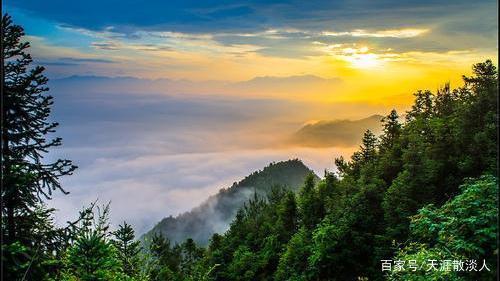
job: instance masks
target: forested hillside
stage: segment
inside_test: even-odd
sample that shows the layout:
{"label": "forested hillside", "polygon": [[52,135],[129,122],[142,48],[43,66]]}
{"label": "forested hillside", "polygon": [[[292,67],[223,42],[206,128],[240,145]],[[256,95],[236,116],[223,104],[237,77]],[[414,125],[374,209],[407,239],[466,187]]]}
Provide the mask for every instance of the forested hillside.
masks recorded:
{"label": "forested hillside", "polygon": [[[280,187],[289,190],[296,191],[301,186],[308,174],[313,172],[299,160],[296,159],[270,164],[264,168],[249,175],[239,182],[235,182],[232,186],[221,190],[199,206],[189,212],[184,213],[176,217],[170,216],[162,220],[142,238],[147,241],[155,234],[162,234],[171,241],[179,244],[188,238],[192,238],[197,243],[203,245],[207,245],[210,237],[215,233],[222,233],[226,231],[237,212],[243,205],[247,201],[255,195],[266,196],[274,188]],[[315,177],[317,181],[320,178]]]}
{"label": "forested hillside", "polygon": [[218,265],[211,274],[213,280],[357,280],[362,277],[371,280],[382,280],[390,273],[381,271],[381,261],[394,259],[426,261],[430,259],[440,260],[476,260],[480,267],[484,260],[491,270],[467,270],[458,272],[425,270],[425,266],[414,272],[391,272],[389,278],[395,280],[492,280],[496,274],[497,239],[497,145],[497,72],[490,60],[473,66],[474,76],[464,78],[464,86],[455,90],[446,85],[436,92],[418,91],[415,95],[415,103],[402,123],[396,111],[390,112],[383,120],[383,133],[379,138],[368,130],[364,135],[360,149],[347,161],[341,158],[335,160],[339,174],[329,174],[316,186],[309,177],[297,195],[286,193],[270,196],[266,199],[256,198],[240,211],[227,233],[213,237],[202,262],[210,266]]}
{"label": "forested hillside", "polygon": [[[75,215],[75,220],[62,227],[54,225],[54,210],[46,207],[45,202],[57,191],[65,192],[60,182],[61,177],[70,176],[76,168],[70,160],[62,159],[47,163],[42,157],[52,148],[63,144],[60,138],[49,138],[59,124],[48,121],[53,100],[48,94],[43,67],[34,67],[28,51],[29,44],[22,41],[23,29],[12,22],[9,16],[3,16],[2,23],[4,66],[2,125],[2,273],[5,280],[250,280],[494,280],[497,272],[498,192],[497,156],[498,111],[498,77],[496,68],[490,60],[473,65],[473,76],[463,76],[464,85],[453,90],[448,84],[436,91],[416,91],[414,103],[403,122],[393,110],[382,120],[383,132],[379,137],[366,130],[359,150],[349,159],[334,159],[339,172],[325,174],[324,178],[317,181],[314,174],[308,175],[297,192],[283,188],[274,188],[264,194],[257,192],[239,209],[226,232],[212,235],[207,247],[201,247],[190,238],[181,243],[173,243],[164,235],[152,235],[147,248],[142,248],[131,226],[124,222],[115,230],[110,229],[108,222],[109,206],[92,205]],[[306,170],[298,160],[274,164],[222,192],[221,197],[237,194],[242,187],[252,187],[256,190],[266,190],[276,184],[293,186]],[[303,173],[291,179],[289,173],[297,170]],[[228,206],[220,203],[221,211]],[[387,271],[387,263],[394,267]]]}

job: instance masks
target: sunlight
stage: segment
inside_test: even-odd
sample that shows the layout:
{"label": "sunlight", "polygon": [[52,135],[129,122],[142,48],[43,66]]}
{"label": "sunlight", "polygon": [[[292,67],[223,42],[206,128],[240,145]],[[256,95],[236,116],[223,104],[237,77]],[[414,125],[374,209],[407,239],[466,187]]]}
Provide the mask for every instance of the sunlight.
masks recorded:
{"label": "sunlight", "polygon": [[362,54],[354,54],[350,56],[346,56],[345,59],[349,62],[350,62],[353,67],[358,68],[364,69],[371,68],[378,66],[381,64],[381,60],[380,60],[378,55],[371,53],[364,53]]}

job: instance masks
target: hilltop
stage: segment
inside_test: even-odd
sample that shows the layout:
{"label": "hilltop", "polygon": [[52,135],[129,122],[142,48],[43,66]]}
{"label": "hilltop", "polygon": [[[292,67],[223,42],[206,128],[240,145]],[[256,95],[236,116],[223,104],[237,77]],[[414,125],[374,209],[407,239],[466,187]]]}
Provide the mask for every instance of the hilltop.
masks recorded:
{"label": "hilltop", "polygon": [[324,120],[314,123],[305,125],[293,134],[290,139],[290,142],[304,146],[315,147],[342,146],[351,146],[358,145],[365,131],[368,129],[377,135],[382,132],[381,121],[384,116],[378,115],[373,115],[366,118],[355,120]]}
{"label": "hilltop", "polygon": [[188,212],[175,216],[170,216],[163,219],[144,235],[143,239],[150,237],[155,233],[159,233],[167,237],[173,242],[182,242],[188,238],[191,238],[199,244],[206,245],[210,237],[215,233],[222,233],[226,231],[230,223],[234,218],[238,209],[255,193],[263,195],[276,186],[280,186],[284,188],[296,191],[304,182],[306,176],[313,172],[303,162],[297,159],[270,163],[270,164],[261,170],[253,172],[240,181],[227,188],[220,189],[218,193],[208,198],[204,203]]}

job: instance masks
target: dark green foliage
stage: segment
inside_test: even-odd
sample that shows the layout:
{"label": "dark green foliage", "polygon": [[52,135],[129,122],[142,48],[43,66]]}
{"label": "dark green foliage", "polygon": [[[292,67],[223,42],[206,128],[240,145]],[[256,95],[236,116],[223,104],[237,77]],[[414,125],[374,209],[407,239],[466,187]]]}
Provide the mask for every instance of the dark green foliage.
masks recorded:
{"label": "dark green foliage", "polygon": [[485,270],[474,272],[445,273],[427,272],[423,270],[413,273],[403,272],[391,273],[390,280],[494,280],[497,271],[496,264],[498,252],[497,237],[498,227],[497,223],[498,207],[498,181],[492,176],[485,176],[476,180],[467,181],[461,188],[461,194],[437,209],[433,204],[420,209],[417,215],[412,216],[410,229],[411,233],[411,238],[414,242],[399,251],[396,257],[401,260],[408,260],[412,259],[422,261],[438,257],[440,261],[444,259],[468,260],[473,259],[477,261],[478,269],[482,267],[484,259],[486,261],[486,265],[491,271]]}
{"label": "dark green foliage", "polygon": [[284,253],[280,256],[280,260],[275,275],[275,280],[308,280],[307,270],[308,266],[307,257],[309,257],[311,252],[310,246],[311,242],[311,236],[305,228],[300,228],[292,237],[286,245]]}
{"label": "dark green foliage", "polygon": [[278,206],[277,215],[278,218],[276,226],[277,231],[280,236],[279,238],[285,241],[289,239],[297,231],[298,223],[298,214],[297,205],[294,193],[288,190],[284,196],[284,197]]}
{"label": "dark green foliage", "polygon": [[399,120],[399,116],[395,110],[392,110],[390,114],[382,120],[384,128],[383,133],[380,138],[379,151],[379,157],[377,165],[378,173],[381,179],[385,181],[385,185],[389,186],[399,173],[401,171],[402,163],[402,144],[404,143],[401,138],[402,130],[402,125]]}
{"label": "dark green foliage", "polygon": [[78,280],[92,281],[97,280],[112,280],[115,275],[120,271],[120,264],[118,259],[116,249],[102,237],[94,232],[85,234],[78,238],[73,246],[68,249],[67,260],[68,273],[62,275],[69,279],[74,278]]}
{"label": "dark green foliage", "polygon": [[49,122],[48,120],[53,102],[52,97],[46,94],[49,89],[45,86],[48,80],[43,74],[44,68],[39,66],[32,67],[32,57],[26,52],[29,47],[29,43],[20,41],[24,33],[22,28],[12,23],[10,16],[4,15],[2,19],[2,30],[4,62],[3,68],[4,74],[3,88],[2,127],[2,162],[3,180],[2,199],[5,210],[1,210],[7,215],[5,238],[9,241],[13,241],[18,237],[23,237],[29,230],[15,224],[22,220],[15,217],[30,214],[35,205],[40,202],[40,196],[49,197],[55,189],[64,191],[58,181],[61,176],[70,174],[76,167],[72,165],[71,161],[60,159],[52,163],[43,162],[43,157],[50,148],[61,145],[61,138],[48,139],[47,134],[54,132],[58,124]]}
{"label": "dark green foliage", "polygon": [[[312,274],[316,279],[325,280],[350,280],[359,277],[365,276],[369,273],[374,256],[375,242],[377,238],[376,233],[381,230],[380,218],[382,214],[380,203],[383,192],[380,187],[373,184],[367,184],[360,189],[356,194],[351,197],[344,197],[342,205],[333,206],[328,214],[319,226],[314,229],[312,235],[311,255],[309,257],[309,267]],[[353,245],[363,245],[363,247],[353,247]]]}
{"label": "dark green foliage", "polygon": [[154,262],[153,267],[150,274],[151,280],[177,280],[179,277],[177,273],[180,269],[181,257],[181,248],[177,245],[172,247],[169,240],[161,235],[155,234],[152,238],[150,246],[150,251],[152,258]]}
{"label": "dark green foliage", "polygon": [[56,276],[55,280],[103,281],[126,280],[134,280],[126,275],[122,270],[122,266],[119,253],[114,244],[109,238],[111,234],[108,223],[109,209],[109,204],[102,208],[98,207],[94,211],[94,205],[84,211],[84,214],[78,223],[79,225],[74,238],[68,248],[63,258],[63,268],[60,273]]}
{"label": "dark green foliage", "polygon": [[61,145],[61,138],[50,139],[48,135],[56,131],[57,123],[48,122],[53,98],[47,94],[47,79],[43,74],[44,68],[32,65],[33,60],[28,52],[29,43],[21,41],[24,34],[23,28],[14,24],[9,15],[3,15],[2,21],[3,70],[2,105],[2,191],[1,195],[2,207],[2,261],[5,269],[3,276],[10,280],[29,279],[43,279],[48,271],[57,271],[60,265],[59,258],[65,247],[68,237],[67,229],[57,229],[52,222],[53,209],[47,209],[43,204],[42,200],[50,197],[53,191],[58,190],[64,191],[59,182],[60,177],[71,174],[76,167],[68,160],[60,159],[54,162],[46,162],[43,158],[51,148]]}
{"label": "dark green foliage", "polygon": [[127,275],[131,277],[137,276],[139,272],[140,268],[140,256],[139,256],[141,249],[140,242],[135,240],[135,236],[133,228],[125,222],[123,224],[119,225],[119,229],[113,232],[114,238],[112,241],[118,253],[119,258],[121,263],[123,272]]}
{"label": "dark green foliage", "polygon": [[299,209],[299,215],[300,221],[302,226],[309,230],[314,228],[324,215],[324,203],[318,192],[315,188],[315,179],[313,174],[310,174],[306,179],[303,187],[299,191],[299,199],[298,203]]}
{"label": "dark green foliage", "polygon": [[272,280],[274,272],[278,266],[280,255],[284,248],[286,243],[298,228],[298,216],[295,196],[291,191],[278,187],[274,187],[265,199],[255,194],[251,200],[240,209],[225,236],[214,235],[208,249],[208,260],[212,265],[220,264],[213,272],[214,280]]}
{"label": "dark green foliage", "polygon": [[464,185],[460,187],[461,193],[451,200],[439,208],[429,205],[419,210],[417,215],[412,216],[410,229],[412,234],[412,238],[424,243],[434,246],[446,247],[451,251],[461,253],[473,258],[487,257],[492,258],[497,246],[495,240],[498,227],[495,223],[497,216],[496,212],[498,203],[498,183],[495,177],[489,176],[484,176],[476,180],[468,180]]}
{"label": "dark green foliage", "polygon": [[[484,174],[496,174],[496,132],[498,128],[495,101],[498,95],[496,88],[496,71],[489,60],[474,66],[475,77],[464,79],[467,85],[454,91],[447,84],[435,94],[429,91],[417,91],[414,107],[407,113],[405,123],[400,123],[398,113],[394,110],[382,121],[383,133],[379,138],[367,130],[359,150],[353,154],[349,163],[342,158],[336,159],[339,178],[326,171],[324,179],[318,182],[312,177],[307,177],[296,198],[288,193],[274,195],[263,201],[256,197],[238,213],[229,230],[222,236],[215,236],[209,248],[209,264],[221,264],[213,278],[217,280],[356,280],[360,279],[381,280],[385,278],[380,269],[380,260],[406,256],[423,261],[428,258],[451,259],[459,257],[471,259],[484,257],[492,267],[498,251],[496,243],[496,201],[492,201],[496,181],[490,176],[467,188],[458,188],[470,177],[478,177]],[[405,280],[485,280],[495,275],[490,272],[471,277],[440,271],[413,278],[394,275],[389,278]],[[487,197],[477,198],[481,192]]]}
{"label": "dark green foliage", "polygon": [[418,92],[415,104],[407,116],[408,122],[404,127],[401,138],[402,152],[402,170],[389,188],[384,199],[385,216],[388,224],[388,234],[399,241],[403,241],[407,235],[409,222],[408,217],[416,212],[420,208],[429,203],[441,204],[457,194],[459,185],[465,177],[476,177],[484,173],[491,173],[496,174],[496,132],[498,127],[496,107],[494,103],[498,95],[496,88],[496,74],[490,60],[474,66],[476,77],[470,78],[465,78],[466,86],[453,91],[447,86],[440,90],[436,96],[429,92]]}
{"label": "dark green foliage", "polygon": [[231,187],[221,190],[198,207],[189,212],[180,215],[176,217],[168,217],[159,222],[154,228],[144,235],[143,240],[149,240],[153,233],[160,233],[169,238],[172,242],[181,243],[188,238],[192,238],[196,243],[206,246],[210,237],[215,233],[220,233],[224,232],[235,217],[238,210],[255,193],[265,197],[271,190],[275,186],[281,186],[294,191],[298,189],[303,183],[305,178],[311,171],[299,159],[295,159],[271,164],[259,171],[254,172],[237,183],[235,182]]}
{"label": "dark green foliage", "polygon": [[189,238],[181,245],[181,250],[182,260],[180,266],[181,272],[186,276],[191,276],[195,270],[198,262],[200,262],[203,257],[204,253],[204,249],[197,246],[193,239]]}

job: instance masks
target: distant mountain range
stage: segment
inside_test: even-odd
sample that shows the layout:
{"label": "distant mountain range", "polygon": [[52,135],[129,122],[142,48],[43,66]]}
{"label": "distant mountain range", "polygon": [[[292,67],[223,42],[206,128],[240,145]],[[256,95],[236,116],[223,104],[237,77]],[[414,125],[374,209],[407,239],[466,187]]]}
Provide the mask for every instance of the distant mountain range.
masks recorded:
{"label": "distant mountain range", "polygon": [[358,145],[365,131],[369,129],[377,135],[381,133],[382,129],[382,125],[381,121],[384,116],[378,115],[371,115],[373,116],[358,120],[345,120],[323,121],[305,125],[292,135],[289,140],[291,143],[303,146],[316,147],[341,146],[351,146]]}
{"label": "distant mountain range", "polygon": [[339,78],[325,78],[313,75],[279,76],[268,76],[256,77],[249,80],[234,82],[235,81],[213,80],[198,81],[185,79],[170,79],[166,78],[150,79],[126,76],[109,77],[105,76],[85,76],[75,75],[67,77],[51,80],[49,86],[58,88],[64,91],[69,91],[78,87],[84,87],[86,91],[95,91],[99,93],[107,92],[128,93],[171,94],[203,94],[214,95],[219,94],[232,95],[236,93],[251,93],[256,94],[265,93],[269,94],[278,93],[293,93],[302,95],[328,91],[335,91],[336,87],[344,82]]}
{"label": "distant mountain range", "polygon": [[279,185],[292,190],[298,190],[303,183],[307,175],[313,172],[298,159],[291,160],[268,164],[264,169],[252,173],[239,182],[235,183],[230,187],[221,189],[217,194],[210,197],[203,203],[189,212],[184,213],[176,217],[170,216],[162,220],[141,238],[143,241],[148,239],[155,233],[159,233],[167,237],[173,242],[181,243],[188,238],[192,238],[199,244],[206,245],[211,237],[214,233],[224,233],[228,228],[230,223],[234,218],[238,210],[254,193],[265,195],[274,186]]}
{"label": "distant mountain range", "polygon": [[313,75],[297,75],[293,76],[286,76],[282,77],[272,76],[260,76],[249,80],[238,82],[233,85],[237,86],[246,87],[265,86],[269,87],[282,86],[287,86],[291,85],[296,86],[307,86],[321,84],[335,84],[342,83],[342,79],[338,78],[324,78]]}

